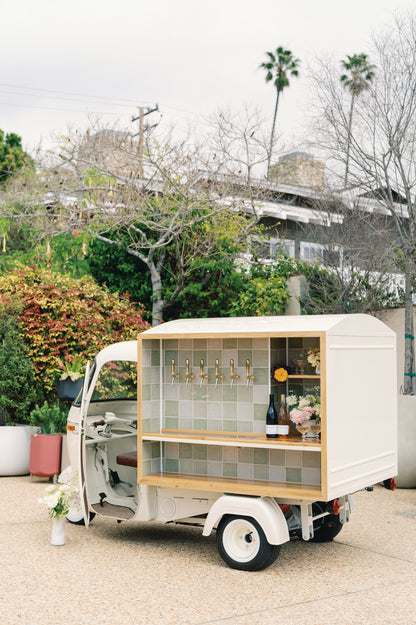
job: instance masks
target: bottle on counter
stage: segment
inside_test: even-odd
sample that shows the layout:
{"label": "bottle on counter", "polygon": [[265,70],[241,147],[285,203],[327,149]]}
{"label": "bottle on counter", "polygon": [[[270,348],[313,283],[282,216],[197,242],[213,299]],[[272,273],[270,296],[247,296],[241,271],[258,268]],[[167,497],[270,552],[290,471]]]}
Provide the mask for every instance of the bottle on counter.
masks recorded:
{"label": "bottle on counter", "polygon": [[277,438],[278,434],[278,417],[276,409],[274,403],[274,395],[270,393],[269,400],[269,404],[266,416],[266,438]]}
{"label": "bottle on counter", "polygon": [[290,426],[289,416],[286,404],[285,395],[281,393],[281,401],[277,418],[277,435],[279,439],[287,439],[289,435],[289,424]]}

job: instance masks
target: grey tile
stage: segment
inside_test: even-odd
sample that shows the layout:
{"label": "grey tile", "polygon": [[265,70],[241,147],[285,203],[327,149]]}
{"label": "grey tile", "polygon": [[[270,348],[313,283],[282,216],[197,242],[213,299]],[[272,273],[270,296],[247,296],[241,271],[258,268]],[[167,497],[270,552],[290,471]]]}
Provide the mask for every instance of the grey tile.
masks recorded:
{"label": "grey tile", "polygon": [[253,448],[243,447],[239,448],[238,449],[238,463],[253,463],[253,459],[254,455],[253,452]]}
{"label": "grey tile", "polygon": [[300,483],[302,479],[302,470],[299,468],[286,467],[286,481],[294,483],[292,482]]}
{"label": "grey tile", "polygon": [[214,445],[210,445],[208,446],[207,447],[207,457],[209,461],[221,461],[222,459],[222,451],[221,447]]}
{"label": "grey tile", "polygon": [[268,464],[269,460],[269,450],[267,449],[258,448],[254,448],[253,452],[253,456],[254,464],[261,464],[265,465]]}
{"label": "grey tile", "polygon": [[228,477],[235,478],[237,477],[237,464],[235,463],[228,463],[224,462],[223,465],[223,473],[224,477]]}
{"label": "grey tile", "polygon": [[254,465],[254,479],[269,480],[269,467],[266,465]]}

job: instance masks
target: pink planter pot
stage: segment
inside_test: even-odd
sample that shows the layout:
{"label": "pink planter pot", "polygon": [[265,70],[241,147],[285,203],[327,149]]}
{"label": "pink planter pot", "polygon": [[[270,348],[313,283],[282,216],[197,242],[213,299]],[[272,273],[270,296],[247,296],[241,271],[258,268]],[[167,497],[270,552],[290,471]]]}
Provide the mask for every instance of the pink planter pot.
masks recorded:
{"label": "pink planter pot", "polygon": [[60,472],[61,454],[62,440],[63,434],[35,434],[31,436],[30,455],[29,470],[30,474],[41,477],[52,477]]}

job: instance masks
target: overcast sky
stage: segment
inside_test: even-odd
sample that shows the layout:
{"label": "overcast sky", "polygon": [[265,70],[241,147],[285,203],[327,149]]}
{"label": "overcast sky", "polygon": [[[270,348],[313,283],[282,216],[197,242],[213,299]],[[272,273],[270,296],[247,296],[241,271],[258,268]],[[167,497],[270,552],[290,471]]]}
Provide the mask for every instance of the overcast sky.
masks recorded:
{"label": "overcast sky", "polygon": [[52,132],[64,133],[68,125],[86,127],[89,116],[98,114],[111,125],[116,118],[123,126],[128,126],[139,105],[149,106],[158,103],[162,116],[155,114],[147,119],[167,124],[174,122],[184,129],[188,122],[199,124],[219,108],[230,107],[237,112],[245,104],[256,107],[266,117],[272,117],[275,90],[264,79],[264,71],[257,68],[265,59],[265,52],[280,45],[291,50],[302,61],[301,74],[284,93],[279,110],[279,133],[288,144],[306,132],[303,123],[310,95],[306,67],[317,55],[330,54],[337,60],[355,53],[367,52],[372,32],[391,22],[394,10],[405,11],[415,6],[414,0],[284,0],[35,0],[0,0],[1,12],[0,57],[2,61],[0,84],[0,129],[21,135],[26,149],[31,149],[42,139],[47,145]]}

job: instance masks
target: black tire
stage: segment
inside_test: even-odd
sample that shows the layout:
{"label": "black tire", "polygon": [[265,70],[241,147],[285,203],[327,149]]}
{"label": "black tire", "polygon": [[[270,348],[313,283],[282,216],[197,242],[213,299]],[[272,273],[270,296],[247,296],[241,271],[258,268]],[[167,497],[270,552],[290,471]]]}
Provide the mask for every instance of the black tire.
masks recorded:
{"label": "black tire", "polygon": [[[76,525],[84,526],[85,525],[85,521],[81,511],[81,513],[77,512],[79,511],[74,512],[71,509],[66,517],[66,520],[70,523]],[[90,522],[94,519],[95,515],[95,513],[91,512],[89,514],[89,522]]]}
{"label": "black tire", "polygon": [[[331,542],[335,536],[339,534],[343,526],[339,519],[339,515],[330,514],[319,519],[314,522],[314,535],[310,542],[318,543]],[[318,502],[313,504],[313,515],[321,514],[326,508],[324,504]]]}
{"label": "black tire", "polygon": [[217,528],[216,539],[218,551],[223,560],[232,568],[245,571],[257,571],[265,569],[275,561],[281,549],[281,545],[273,545],[269,544],[263,530],[256,520],[250,517],[237,516],[233,515],[225,515],[221,520]]}

